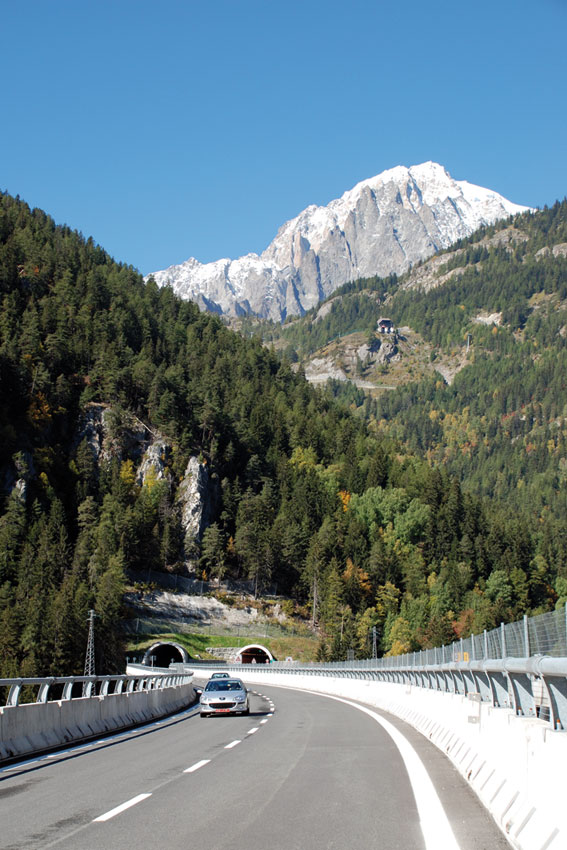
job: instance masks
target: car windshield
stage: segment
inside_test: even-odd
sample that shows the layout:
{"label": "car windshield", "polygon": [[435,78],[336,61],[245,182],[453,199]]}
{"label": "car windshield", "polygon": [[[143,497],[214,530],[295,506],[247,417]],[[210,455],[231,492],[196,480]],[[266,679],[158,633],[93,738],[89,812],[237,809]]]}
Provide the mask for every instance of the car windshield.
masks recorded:
{"label": "car windshield", "polygon": [[221,680],[216,680],[208,683],[205,690],[208,691],[230,691],[241,690],[243,689],[241,684],[237,682],[233,681]]}

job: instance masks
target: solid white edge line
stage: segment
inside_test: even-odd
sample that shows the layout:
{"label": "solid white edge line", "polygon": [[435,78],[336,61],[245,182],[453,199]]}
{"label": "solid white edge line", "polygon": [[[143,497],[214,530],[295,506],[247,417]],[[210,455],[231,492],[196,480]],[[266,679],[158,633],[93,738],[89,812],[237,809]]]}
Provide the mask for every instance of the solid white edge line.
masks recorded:
{"label": "solid white edge line", "polygon": [[380,724],[393,740],[398,749],[406,767],[414,795],[419,816],[422,833],[427,850],[460,850],[460,846],[454,834],[445,811],[436,791],[432,781],[422,761],[412,746],[402,733],[391,723],[370,709],[351,701],[334,696],[319,694],[351,706],[367,714]]}
{"label": "solid white edge line", "polygon": [[145,793],[137,796],[100,816],[94,819],[92,822],[102,822],[107,821],[117,815],[147,798],[151,796],[151,793]]}
{"label": "solid white edge line", "polygon": [[183,773],[191,773],[199,769],[210,762],[210,759],[206,759],[198,762],[183,771]]}

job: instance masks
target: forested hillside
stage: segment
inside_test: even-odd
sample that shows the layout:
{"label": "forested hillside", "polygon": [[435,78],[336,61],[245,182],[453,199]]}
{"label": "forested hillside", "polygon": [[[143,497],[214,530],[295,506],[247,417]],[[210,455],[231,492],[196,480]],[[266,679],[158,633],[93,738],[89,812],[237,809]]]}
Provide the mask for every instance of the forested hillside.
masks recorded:
{"label": "forested hillside", "polygon": [[[264,337],[274,339],[280,348],[291,347],[298,359],[306,358],[330,340],[361,330],[372,336],[378,317],[388,315],[397,327],[412,329],[412,350],[427,353],[429,369],[419,368],[400,341],[397,373],[383,365],[376,383],[403,384],[398,390],[368,396],[345,383],[334,382],[333,391],[354,406],[383,433],[456,475],[468,491],[538,515],[553,516],[561,527],[566,515],[567,435],[566,379],[567,369],[567,201],[484,229],[400,278],[363,280],[344,287],[326,304],[287,327],[261,326]],[[435,368],[442,373],[456,373],[449,386]],[[411,374],[430,372],[419,380]],[[364,371],[366,385],[374,378]]]}
{"label": "forested hillside", "polygon": [[[212,575],[253,578],[259,591],[270,582],[309,610],[322,635],[321,656],[344,657],[348,648],[368,656],[371,627],[377,625],[382,651],[396,653],[449,640],[527,613],[550,609],[567,595],[567,539],[543,516],[536,522],[520,512],[508,513],[466,492],[444,467],[435,468],[366,426],[361,417],[309,385],[272,351],[225,328],[220,321],[140,277],[132,268],[115,262],[100,247],[7,194],[0,197],[0,479],[3,488],[0,527],[0,676],[81,673],[89,607],[97,610],[98,671],[123,670],[120,625],[126,571],[206,569]],[[218,507],[197,551],[186,552],[182,538],[176,488],[191,455],[199,457],[219,483]],[[171,475],[167,481],[139,483],[135,473],[141,460],[133,450],[124,424],[133,414],[152,435],[163,435],[173,448],[167,459]],[[83,418],[94,403],[109,406],[114,452],[97,460],[82,433]]]}
{"label": "forested hillside", "polygon": [[[403,291],[393,298],[390,311],[394,321],[407,323],[439,351],[465,347],[467,337],[470,348],[466,367],[459,371],[450,386],[439,380],[426,381],[381,397],[372,411],[381,428],[437,463],[442,463],[466,484],[467,490],[501,501],[514,508],[529,510],[536,516],[553,516],[561,529],[567,515],[566,481],[567,467],[567,202],[515,220],[510,241],[494,245],[480,232],[477,244],[467,243],[440,272],[458,269],[459,274],[430,292]],[[480,315],[495,315],[495,322],[480,323]]]}

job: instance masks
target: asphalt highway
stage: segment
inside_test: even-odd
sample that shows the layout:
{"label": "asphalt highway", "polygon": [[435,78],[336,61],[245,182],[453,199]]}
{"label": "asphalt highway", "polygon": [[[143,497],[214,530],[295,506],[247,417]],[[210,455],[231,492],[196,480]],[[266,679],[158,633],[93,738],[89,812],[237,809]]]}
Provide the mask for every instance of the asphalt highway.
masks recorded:
{"label": "asphalt highway", "polygon": [[510,847],[479,802],[445,757],[420,734],[391,716],[350,702],[271,686],[251,686],[251,716],[200,718],[196,707],[161,722],[0,769],[0,849],[5,850],[31,850],[54,847],[63,850],[141,850],[147,848],[222,850],[501,850]]}

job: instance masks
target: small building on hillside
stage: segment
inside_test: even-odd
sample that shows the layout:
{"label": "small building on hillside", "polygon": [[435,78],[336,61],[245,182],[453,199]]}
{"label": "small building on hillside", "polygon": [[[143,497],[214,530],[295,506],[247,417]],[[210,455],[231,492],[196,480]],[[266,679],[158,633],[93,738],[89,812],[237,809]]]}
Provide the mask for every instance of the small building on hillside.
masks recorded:
{"label": "small building on hillside", "polygon": [[392,320],[388,318],[380,318],[377,323],[377,331],[382,334],[396,334],[396,329]]}

